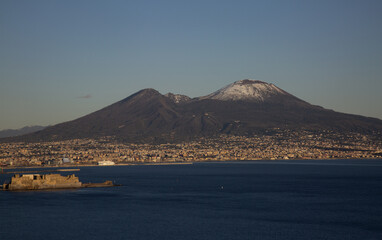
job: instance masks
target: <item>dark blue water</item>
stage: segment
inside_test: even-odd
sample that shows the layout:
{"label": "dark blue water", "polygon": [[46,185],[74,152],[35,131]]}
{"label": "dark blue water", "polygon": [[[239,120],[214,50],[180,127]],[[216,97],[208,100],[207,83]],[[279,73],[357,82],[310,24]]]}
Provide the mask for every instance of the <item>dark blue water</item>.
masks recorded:
{"label": "dark blue water", "polygon": [[[116,188],[98,188],[56,191],[24,192],[0,192],[0,239],[142,239],[295,239],[382,239],[382,161],[374,160],[335,160],[330,161],[285,161],[225,163],[204,163],[189,165],[101,167],[85,167],[76,173],[82,182],[101,182],[108,179],[124,185]],[[0,175],[1,184],[10,175]]]}

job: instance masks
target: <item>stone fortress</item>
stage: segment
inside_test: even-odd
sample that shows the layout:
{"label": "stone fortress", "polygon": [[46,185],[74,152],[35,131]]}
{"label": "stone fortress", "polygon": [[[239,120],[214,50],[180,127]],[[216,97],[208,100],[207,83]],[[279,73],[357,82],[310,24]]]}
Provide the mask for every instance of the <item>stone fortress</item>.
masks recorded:
{"label": "stone fortress", "polygon": [[35,190],[63,189],[89,188],[90,187],[108,187],[119,186],[121,185],[116,185],[111,181],[106,181],[102,183],[83,183],[79,181],[79,178],[74,175],[63,176],[59,174],[27,174],[21,175],[16,173],[11,179],[10,183],[4,183],[1,190],[1,184],[0,186],[0,190],[16,191]]}
{"label": "stone fortress", "polygon": [[7,184],[3,184],[3,190],[28,190],[51,189],[55,189],[74,188],[78,188],[82,187],[82,183],[79,180],[74,174],[66,176],[63,176],[59,174],[44,174],[46,175],[38,174],[26,174],[22,175],[16,174],[11,179],[11,183]]}

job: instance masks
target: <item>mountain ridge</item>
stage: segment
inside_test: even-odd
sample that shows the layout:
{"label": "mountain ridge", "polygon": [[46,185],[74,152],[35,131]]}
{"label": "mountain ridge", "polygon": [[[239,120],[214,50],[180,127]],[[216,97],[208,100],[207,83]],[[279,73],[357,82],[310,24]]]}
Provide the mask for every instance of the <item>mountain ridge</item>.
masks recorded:
{"label": "mountain ridge", "polygon": [[39,131],[45,128],[46,128],[46,126],[42,126],[36,125],[34,126],[27,126],[17,129],[8,129],[0,130],[0,138],[11,137],[22,135]]}

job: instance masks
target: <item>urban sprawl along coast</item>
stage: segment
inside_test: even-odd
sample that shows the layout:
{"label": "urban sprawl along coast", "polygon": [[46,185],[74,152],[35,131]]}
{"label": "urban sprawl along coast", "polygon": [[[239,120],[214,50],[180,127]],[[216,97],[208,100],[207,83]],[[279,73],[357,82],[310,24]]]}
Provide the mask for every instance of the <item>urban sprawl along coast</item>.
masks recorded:
{"label": "urban sprawl along coast", "polygon": [[269,134],[249,137],[224,135],[214,138],[201,138],[190,142],[169,144],[143,144],[119,143],[111,137],[105,137],[98,139],[79,139],[60,141],[33,143],[27,143],[21,142],[0,144],[0,167],[8,167],[47,166],[72,165],[96,165],[103,161],[111,161],[116,164],[155,163],[173,163],[207,161],[263,160],[292,159],[339,159],[382,158],[382,141],[379,133],[368,135],[356,133],[346,135],[328,131],[316,132],[273,129]]}

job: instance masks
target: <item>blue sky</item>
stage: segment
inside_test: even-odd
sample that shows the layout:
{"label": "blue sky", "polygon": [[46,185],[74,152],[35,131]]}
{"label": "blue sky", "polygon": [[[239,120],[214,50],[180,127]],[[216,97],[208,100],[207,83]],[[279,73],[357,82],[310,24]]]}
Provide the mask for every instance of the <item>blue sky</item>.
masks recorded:
{"label": "blue sky", "polygon": [[237,80],[248,78],[270,82],[304,100],[337,111],[364,115],[382,119],[382,7],[382,1],[377,0],[281,1],[272,0],[260,1],[207,1],[143,1],[51,0],[18,1],[2,0],[0,7],[0,129],[19,128],[28,125],[47,125],[75,119],[120,100],[144,88],[153,88],[164,94],[168,92],[180,93],[193,97],[205,95]]}

